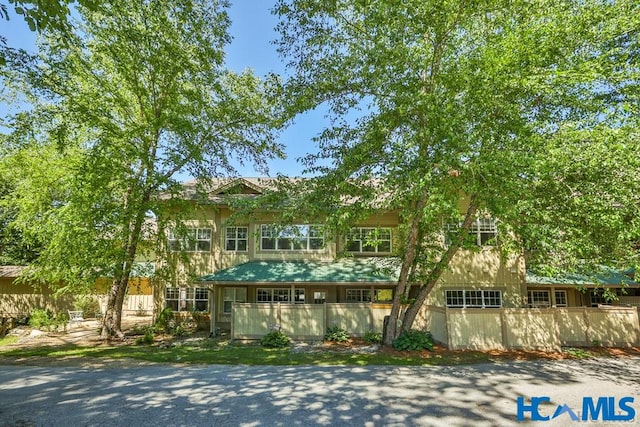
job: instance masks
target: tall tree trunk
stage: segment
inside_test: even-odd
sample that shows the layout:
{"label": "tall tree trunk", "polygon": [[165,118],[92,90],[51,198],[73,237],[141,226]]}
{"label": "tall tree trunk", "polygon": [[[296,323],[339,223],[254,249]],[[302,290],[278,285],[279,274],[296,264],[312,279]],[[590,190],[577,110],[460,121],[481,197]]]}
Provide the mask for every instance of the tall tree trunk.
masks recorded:
{"label": "tall tree trunk", "polygon": [[456,238],[453,240],[440,260],[429,274],[425,284],[421,286],[418,295],[406,311],[403,319],[401,332],[407,331],[411,329],[416,318],[423,306],[427,297],[437,283],[443,273],[461,246],[476,216],[477,208],[473,197],[472,197],[464,218],[463,222]]}
{"label": "tall tree trunk", "polygon": [[385,333],[384,345],[391,345],[394,339],[396,339],[401,329],[399,324],[402,301],[408,282],[409,277],[414,263],[416,249],[419,233],[419,229],[422,213],[427,201],[427,193],[425,189],[416,205],[412,221],[399,278],[395,291],[393,299],[392,307]]}

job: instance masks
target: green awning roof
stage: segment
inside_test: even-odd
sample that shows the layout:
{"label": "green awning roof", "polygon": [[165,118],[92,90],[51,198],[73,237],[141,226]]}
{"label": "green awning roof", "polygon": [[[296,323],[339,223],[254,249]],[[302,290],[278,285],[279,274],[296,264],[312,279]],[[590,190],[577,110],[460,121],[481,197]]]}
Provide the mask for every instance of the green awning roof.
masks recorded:
{"label": "green awning roof", "polygon": [[589,273],[562,273],[549,277],[537,274],[529,270],[526,273],[526,283],[533,285],[570,285],[591,286],[596,285],[613,286],[636,285],[640,285],[628,276],[624,274],[620,271],[612,268],[603,266],[600,271]]}
{"label": "green awning roof", "polygon": [[330,262],[316,261],[255,261],[243,263],[199,278],[199,282],[254,282],[258,283],[273,282],[281,283],[286,282],[336,283],[375,282],[397,282],[399,270],[391,266],[389,258],[346,258]]}

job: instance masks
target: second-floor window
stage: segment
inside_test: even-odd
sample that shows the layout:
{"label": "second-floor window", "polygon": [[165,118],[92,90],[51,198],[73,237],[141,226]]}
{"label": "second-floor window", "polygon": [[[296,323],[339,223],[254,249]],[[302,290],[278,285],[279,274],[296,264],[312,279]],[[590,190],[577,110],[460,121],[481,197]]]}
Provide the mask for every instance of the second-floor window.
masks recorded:
{"label": "second-floor window", "polygon": [[230,251],[247,251],[248,245],[248,227],[226,227],[225,250]]}
{"label": "second-floor window", "polygon": [[169,230],[168,237],[168,243],[171,251],[178,251],[183,250],[189,252],[211,252],[211,244],[212,230],[209,228],[188,228],[187,231],[186,236],[182,238],[177,236],[173,230]]}
{"label": "second-floor window", "polygon": [[279,226],[264,224],[260,227],[261,235],[260,237],[262,250],[279,250],[283,251],[300,250],[319,250],[323,248],[324,244],[324,230],[322,226],[318,225],[297,225]]}
{"label": "second-floor window", "polygon": [[[490,217],[482,217],[480,218],[476,218],[471,225],[469,232],[469,238],[476,246],[490,246],[495,244],[498,232],[497,227],[497,223],[495,219]],[[462,223],[451,223],[446,225],[444,229],[445,243],[447,246],[451,244],[453,238],[460,231]]]}
{"label": "second-floor window", "polygon": [[392,248],[392,234],[390,228],[381,228],[359,227],[350,230],[347,246],[347,251],[352,252],[388,253],[390,253]]}

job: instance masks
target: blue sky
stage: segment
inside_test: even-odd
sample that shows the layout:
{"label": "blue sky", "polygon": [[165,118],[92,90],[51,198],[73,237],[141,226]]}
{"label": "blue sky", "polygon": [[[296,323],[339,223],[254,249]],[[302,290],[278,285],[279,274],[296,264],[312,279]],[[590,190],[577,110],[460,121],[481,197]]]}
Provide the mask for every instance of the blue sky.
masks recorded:
{"label": "blue sky", "polygon": [[[278,19],[269,12],[274,2],[262,0],[237,0],[232,2],[229,12],[232,23],[230,31],[234,41],[227,47],[227,68],[239,71],[250,67],[260,76],[273,72],[281,74],[285,73],[283,62],[279,57],[272,42],[278,36],[274,29]],[[314,111],[297,118],[294,124],[281,134],[280,142],[286,146],[287,159],[269,161],[269,171],[271,176],[280,173],[290,176],[301,176],[303,166],[295,160],[307,153],[316,151],[316,147],[310,139],[320,132],[326,121],[322,112]],[[6,37],[9,46],[24,49],[30,52],[35,52],[36,34],[31,32],[22,18],[12,15],[9,21],[0,20],[0,34]],[[237,166],[241,176],[255,176],[260,175],[249,165]],[[0,105],[0,114],[5,114],[6,106]],[[13,6],[7,6],[12,12]]]}

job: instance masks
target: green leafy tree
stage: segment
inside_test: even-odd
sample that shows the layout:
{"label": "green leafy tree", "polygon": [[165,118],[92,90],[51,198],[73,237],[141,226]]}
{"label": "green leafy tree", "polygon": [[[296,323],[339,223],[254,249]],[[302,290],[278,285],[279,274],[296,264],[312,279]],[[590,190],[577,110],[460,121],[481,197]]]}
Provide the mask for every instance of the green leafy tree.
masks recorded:
{"label": "green leafy tree", "polygon": [[[632,240],[638,238],[638,209],[637,76],[638,4],[631,1],[600,1],[568,2],[423,0],[395,2],[382,0],[315,2],[300,0],[279,0],[274,12],[281,17],[279,51],[288,59],[293,75],[288,87],[292,115],[317,108],[327,109],[331,124],[316,139],[320,151],[305,158],[309,172],[320,176],[298,185],[301,205],[317,216],[328,215],[328,226],[342,230],[379,210],[397,211],[402,219],[399,254],[401,267],[386,336],[386,345],[411,328],[415,317],[438,280],[460,248],[470,250],[469,229],[477,216],[489,213],[500,219],[499,249],[504,253],[522,252],[534,240],[536,259],[549,265],[556,261],[566,268],[577,265],[578,260],[607,261],[629,259]],[[412,284],[419,287],[416,299],[409,299]]]}
{"label": "green leafy tree", "polygon": [[62,39],[53,27],[43,42],[39,61],[32,67],[15,69],[7,80],[24,92],[33,105],[8,121],[13,131],[6,139],[6,150],[2,167],[12,172],[16,188],[8,202],[19,208],[15,225],[46,243],[27,275],[52,283],[62,283],[61,292],[87,292],[99,277],[112,277],[102,331],[103,337],[120,336],[122,305],[135,260],[166,246],[166,230],[185,218],[194,219],[199,215],[191,202],[184,200],[177,174],[188,173],[206,183],[210,177],[234,173],[233,160],[252,163],[263,169],[267,158],[282,155],[274,134],[281,123],[276,101],[280,84],[274,75],[262,81],[248,71],[238,74],[224,69],[224,47],[229,41],[226,1],[181,1],[105,2],[91,9],[79,7],[80,19],[73,39]]}

